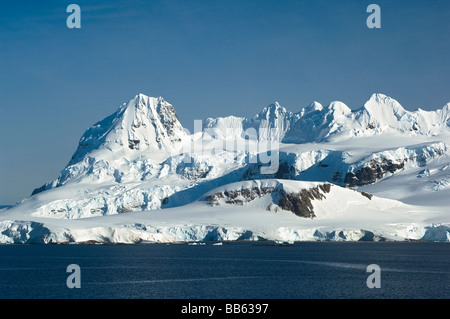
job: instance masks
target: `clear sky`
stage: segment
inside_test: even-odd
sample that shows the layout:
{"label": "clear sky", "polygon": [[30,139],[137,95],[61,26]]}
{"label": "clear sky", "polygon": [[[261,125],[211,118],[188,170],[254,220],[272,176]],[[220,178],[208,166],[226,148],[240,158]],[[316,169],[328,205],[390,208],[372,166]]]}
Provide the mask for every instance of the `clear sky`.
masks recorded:
{"label": "clear sky", "polygon": [[[450,0],[369,0],[266,1],[262,0],[98,1],[87,0],[55,1],[10,1],[0,0],[0,204],[12,204],[30,194],[33,189],[55,178],[71,157],[84,130],[97,121],[114,112],[119,105],[140,93],[152,96],[162,96],[174,106],[183,125],[191,130],[194,119],[229,115],[252,116],[265,106],[276,101],[289,110],[295,111],[315,100],[325,104],[338,99],[353,109],[360,108],[373,92],[384,93],[396,99],[408,110],[440,108],[450,100],[449,84],[450,66]],[[66,27],[67,5],[75,3],[81,7],[81,29],[70,29]],[[381,29],[368,29],[366,8],[373,2],[381,7]]]}

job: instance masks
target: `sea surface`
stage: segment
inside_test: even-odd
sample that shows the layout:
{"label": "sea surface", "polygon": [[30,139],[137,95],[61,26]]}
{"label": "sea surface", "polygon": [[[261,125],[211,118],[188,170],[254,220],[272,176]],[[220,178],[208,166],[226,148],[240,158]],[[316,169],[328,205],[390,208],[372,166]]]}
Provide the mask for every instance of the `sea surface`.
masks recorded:
{"label": "sea surface", "polygon": [[[212,299],[249,298],[254,299],[329,298],[450,298],[450,243],[412,242],[305,242],[284,246],[273,245],[269,242],[235,242],[218,245],[208,242],[199,245],[177,244],[99,245],[0,245],[0,298],[121,298],[182,299],[205,298]],[[66,269],[71,263],[80,266],[79,276],[80,288],[68,288],[66,279],[73,274]],[[380,267],[379,278],[380,288],[368,288],[367,279],[372,273],[367,271],[367,265],[375,264]]]}

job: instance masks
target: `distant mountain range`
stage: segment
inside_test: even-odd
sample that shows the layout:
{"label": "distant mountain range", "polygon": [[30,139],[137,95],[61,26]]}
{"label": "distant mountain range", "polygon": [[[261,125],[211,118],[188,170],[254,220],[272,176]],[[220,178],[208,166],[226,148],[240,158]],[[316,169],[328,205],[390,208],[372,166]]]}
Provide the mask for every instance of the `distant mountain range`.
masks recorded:
{"label": "distant mountain range", "polygon": [[140,94],[119,107],[116,112],[87,129],[68,164],[56,179],[34,190],[31,196],[9,209],[0,209],[0,242],[138,242],[143,240],[168,242],[210,239],[219,240],[251,239],[298,240],[391,240],[418,239],[449,240],[450,174],[449,166],[450,102],[437,111],[407,111],[395,100],[382,94],[373,94],[361,109],[352,110],[341,102],[332,102],[327,107],[315,102],[297,112],[290,112],[277,103],[267,106],[253,118],[231,116],[207,119],[192,134],[182,126],[172,105],[163,99]]}

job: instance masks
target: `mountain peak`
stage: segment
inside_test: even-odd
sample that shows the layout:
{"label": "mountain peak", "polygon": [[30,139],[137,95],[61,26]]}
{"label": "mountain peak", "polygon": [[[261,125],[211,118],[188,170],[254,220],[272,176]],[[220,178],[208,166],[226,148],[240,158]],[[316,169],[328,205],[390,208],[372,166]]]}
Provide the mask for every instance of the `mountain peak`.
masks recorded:
{"label": "mountain peak", "polygon": [[386,95],[379,93],[376,93],[372,94],[369,100],[365,103],[364,108],[375,111],[375,108],[378,108],[391,109],[395,112],[399,113],[400,112],[404,113],[406,111],[405,110],[398,101]]}
{"label": "mountain peak", "polygon": [[150,101],[150,100],[154,101],[158,103],[164,103],[166,102],[162,96],[157,97],[153,97],[146,95],[142,93],[140,93],[136,95],[134,99],[138,101],[144,101],[142,102]]}
{"label": "mountain peak", "polygon": [[369,101],[373,100],[375,101],[379,101],[387,99],[390,99],[390,97],[382,93],[373,93],[370,98]]}
{"label": "mountain peak", "polygon": [[162,97],[150,97],[144,94],[140,93],[132,99],[118,108],[118,110],[109,116],[88,128],[81,138],[77,149],[68,165],[71,165],[80,161],[88,154],[95,150],[101,149],[114,152],[119,150],[132,151],[147,149],[157,149],[170,148],[175,143],[180,141],[186,135],[173,107],[170,103],[166,102]]}
{"label": "mountain peak", "polygon": [[392,98],[383,94],[379,93],[374,93],[370,98],[364,105],[361,112],[366,112],[376,121],[388,126],[395,126],[394,122],[396,124],[407,111],[401,106],[399,102]]}
{"label": "mountain peak", "polygon": [[256,118],[262,120],[270,120],[278,117],[287,113],[288,111],[277,102],[275,102],[265,107],[261,112],[256,115]]}
{"label": "mountain peak", "polygon": [[323,110],[323,108],[322,104],[316,101],[311,102],[308,106],[303,108],[300,112],[300,115],[303,116],[307,114],[312,112],[319,111],[319,112]]}
{"label": "mountain peak", "polygon": [[331,111],[336,115],[345,115],[351,113],[351,109],[344,103],[339,101],[334,101],[330,103],[327,108]]}

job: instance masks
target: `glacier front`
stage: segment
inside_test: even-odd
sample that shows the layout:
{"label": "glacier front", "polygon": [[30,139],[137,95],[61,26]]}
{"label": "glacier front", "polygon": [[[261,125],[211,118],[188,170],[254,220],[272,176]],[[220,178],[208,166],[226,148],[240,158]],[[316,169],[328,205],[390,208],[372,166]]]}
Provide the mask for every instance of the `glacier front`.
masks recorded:
{"label": "glacier front", "polygon": [[173,106],[161,97],[156,98],[138,94],[107,117],[86,130],[69,162],[56,179],[34,190],[31,195],[12,207],[0,210],[0,243],[28,243],[105,242],[124,243],[149,242],[178,242],[208,240],[428,240],[449,241],[450,173],[449,129],[450,121],[449,104],[436,111],[407,111],[395,100],[382,94],[373,94],[362,108],[353,110],[340,101],[324,106],[316,101],[297,112],[291,112],[277,103],[268,106],[252,118],[235,117],[207,118],[203,123],[201,131],[190,134],[181,124]]}

